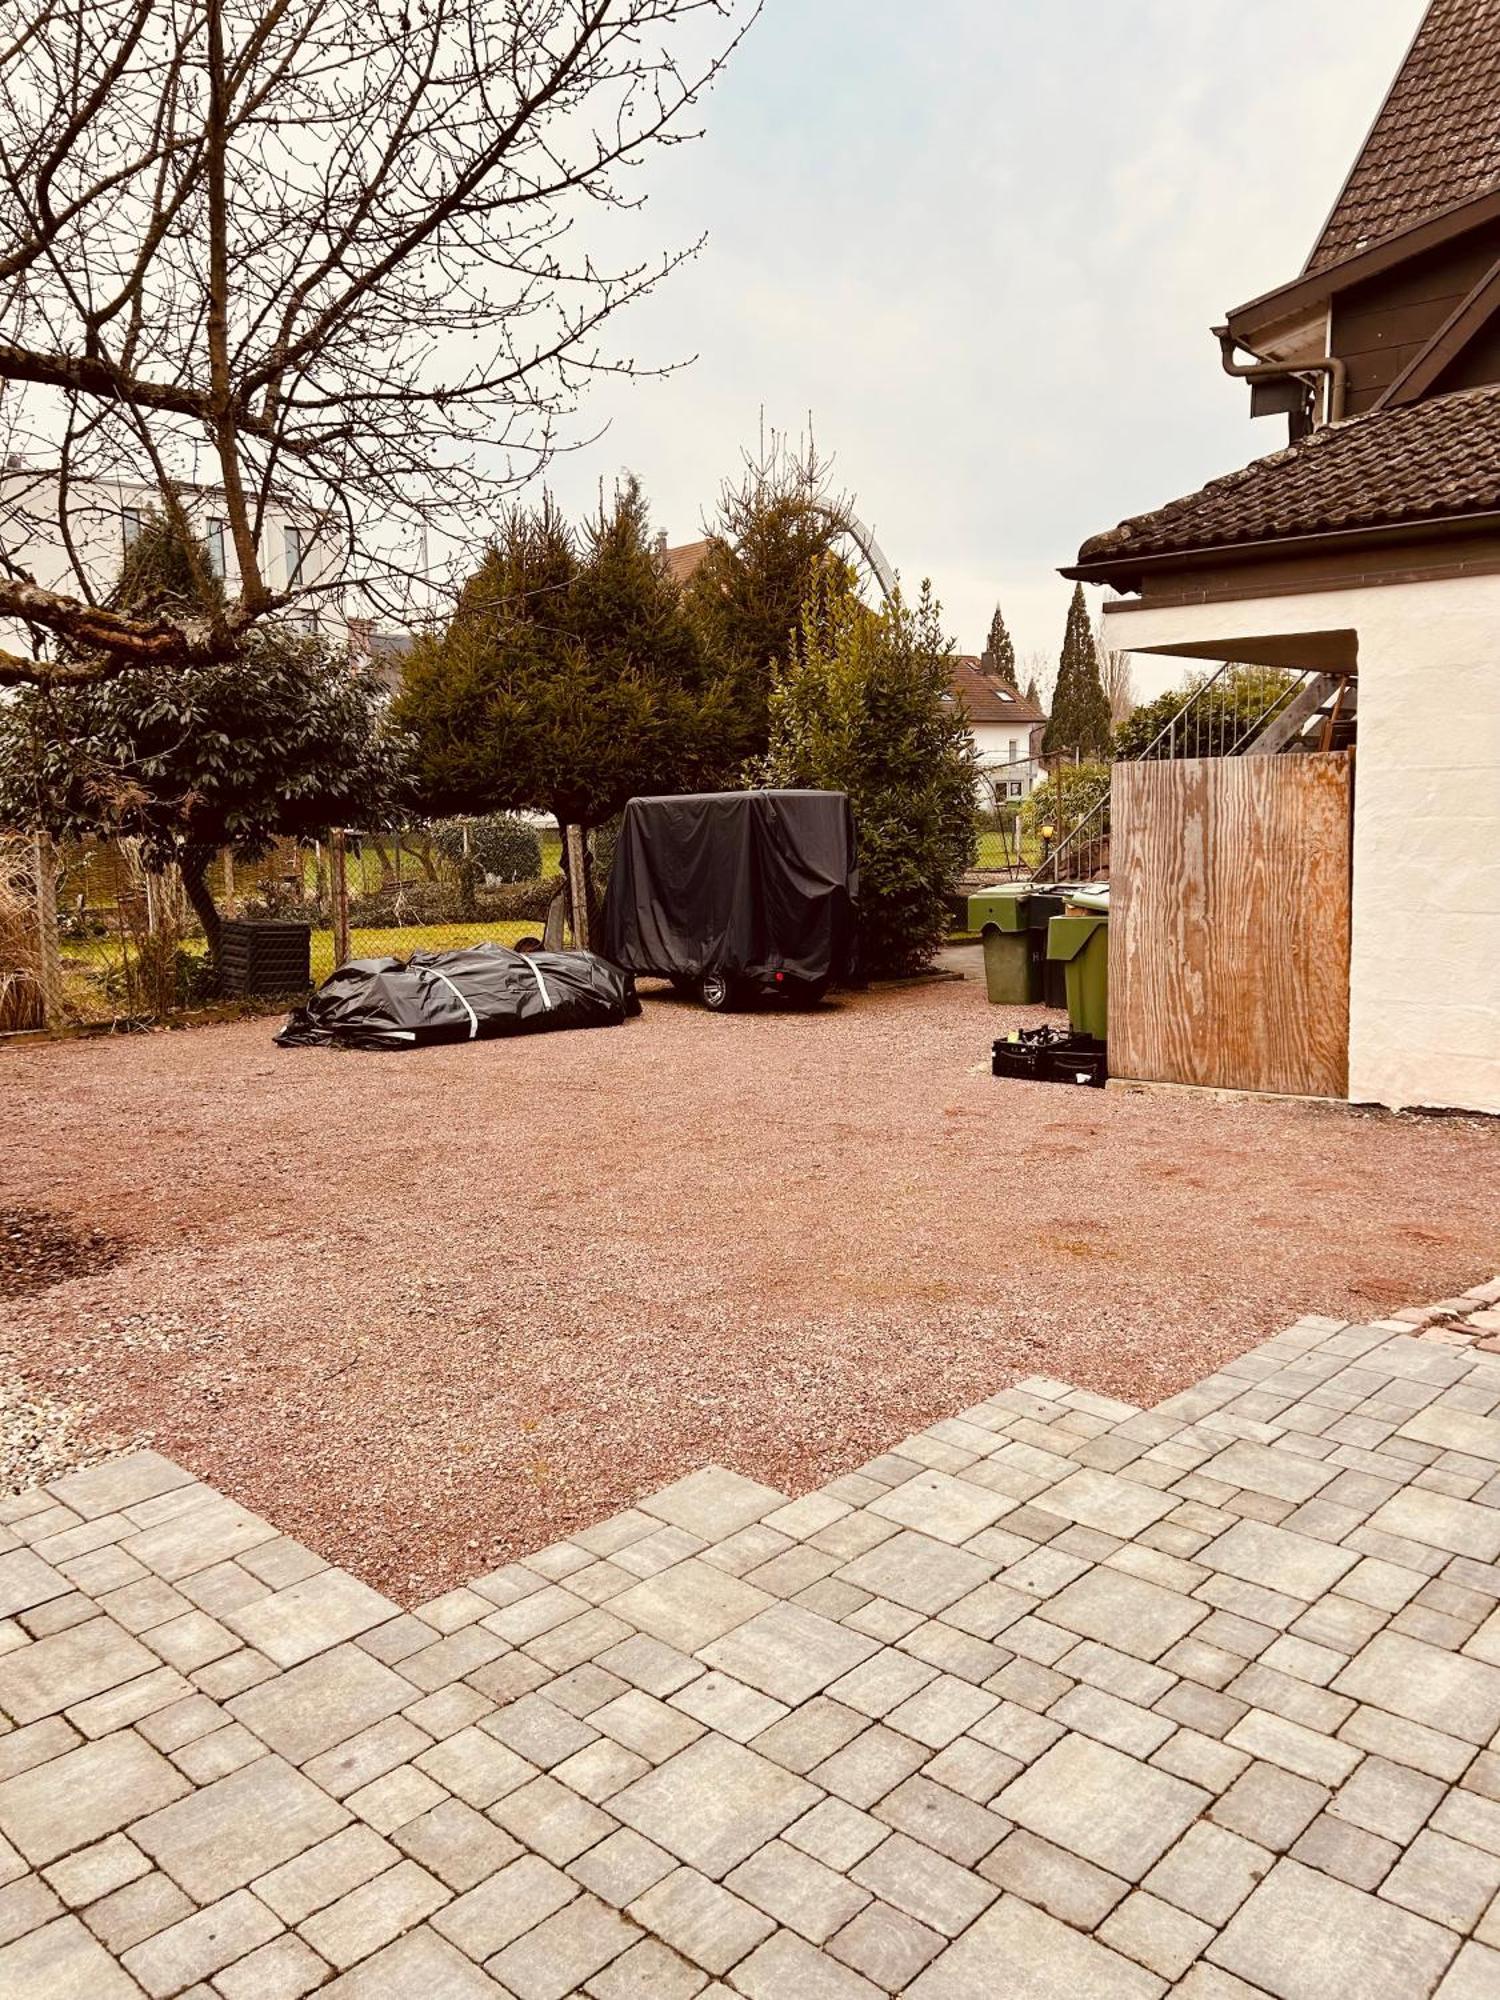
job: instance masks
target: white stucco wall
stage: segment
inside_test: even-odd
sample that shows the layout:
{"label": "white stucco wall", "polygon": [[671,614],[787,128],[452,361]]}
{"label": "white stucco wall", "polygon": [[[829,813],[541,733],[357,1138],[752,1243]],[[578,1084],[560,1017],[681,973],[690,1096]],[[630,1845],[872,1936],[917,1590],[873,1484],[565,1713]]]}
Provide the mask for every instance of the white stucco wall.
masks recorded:
{"label": "white stucco wall", "polygon": [[1500,576],[1482,576],[1157,610],[1121,610],[1108,620],[1109,643],[1126,650],[1244,640],[1243,658],[1253,659],[1255,638],[1352,629],[1358,634],[1358,713],[1352,911],[1350,1097],[1395,1106],[1443,1106],[1500,1112]]}

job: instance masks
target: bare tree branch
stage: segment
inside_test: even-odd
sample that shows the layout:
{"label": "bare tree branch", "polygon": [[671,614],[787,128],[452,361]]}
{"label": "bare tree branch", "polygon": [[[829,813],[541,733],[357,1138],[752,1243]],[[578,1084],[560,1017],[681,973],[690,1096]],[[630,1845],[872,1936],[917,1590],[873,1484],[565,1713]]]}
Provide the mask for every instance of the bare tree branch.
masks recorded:
{"label": "bare tree branch", "polygon": [[[7,437],[30,447],[5,465],[0,510],[0,615],[46,637],[33,657],[14,647],[0,657],[0,685],[104,675],[140,659],[184,663],[221,654],[252,624],[337,575],[373,603],[409,595],[430,532],[441,542],[490,512],[556,450],[593,375],[636,368],[602,346],[609,320],[672,273],[698,246],[608,265],[609,216],[640,201],[626,177],[654,149],[694,136],[685,123],[754,19],[760,0],[33,0],[34,15],[0,47],[0,410]],[[235,556],[232,586],[202,623],[104,608],[78,517],[105,493],[144,483],[166,517],[189,523],[191,488],[209,486]],[[316,578],[273,589],[264,546],[269,521],[288,506],[337,552]],[[14,491],[35,489],[46,465],[68,578],[38,577],[26,565],[28,513]]]}

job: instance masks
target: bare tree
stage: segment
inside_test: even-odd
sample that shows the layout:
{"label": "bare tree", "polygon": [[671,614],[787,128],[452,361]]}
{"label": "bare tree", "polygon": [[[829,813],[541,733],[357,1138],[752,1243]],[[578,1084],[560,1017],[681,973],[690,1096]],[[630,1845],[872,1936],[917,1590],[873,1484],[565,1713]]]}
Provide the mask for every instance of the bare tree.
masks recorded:
{"label": "bare tree", "polygon": [[[683,123],[753,19],[759,0],[34,0],[0,28],[0,442],[6,453],[0,521],[0,618],[23,621],[36,643],[0,653],[0,684],[92,678],[151,660],[173,666],[225,657],[256,620],[338,577],[380,609],[404,609],[429,534],[488,513],[501,492],[544,464],[590,375],[635,366],[599,346],[603,323],[658,282],[698,246],[612,269],[600,262],[599,212],[636,205],[624,178],[654,147],[692,136]],[[210,610],[168,603],[133,614],[99,597],[81,523],[84,497],[105,481],[145,480],[165,518],[184,528],[192,488],[211,486],[234,588],[200,593]],[[272,578],[264,546],[267,509],[288,504],[340,554],[322,578]],[[19,523],[42,504],[68,559],[66,587],[39,582],[24,564]]]}
{"label": "bare tree", "polygon": [[1035,689],[1036,699],[1044,712],[1050,710],[1058,669],[1058,662],[1040,649],[1033,649],[1023,656],[1017,672],[1017,684],[1025,690]]}
{"label": "bare tree", "polygon": [[1107,643],[1104,625],[1101,618],[1094,626],[1094,641],[1099,667],[1100,680],[1109,704],[1111,723],[1115,728],[1128,719],[1136,707],[1136,702],[1130,656],[1128,652],[1112,648]]}

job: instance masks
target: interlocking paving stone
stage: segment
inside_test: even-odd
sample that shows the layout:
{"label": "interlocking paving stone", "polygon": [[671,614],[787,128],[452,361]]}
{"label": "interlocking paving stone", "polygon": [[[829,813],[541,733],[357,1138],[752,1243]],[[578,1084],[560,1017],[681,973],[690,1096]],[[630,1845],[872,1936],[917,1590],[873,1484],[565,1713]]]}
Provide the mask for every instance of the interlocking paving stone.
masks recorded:
{"label": "interlocking paving stone", "polygon": [[1374,1636],[1333,1684],[1334,1690],[1475,1745],[1486,1745],[1500,1727],[1500,1668],[1458,1656],[1397,1633],[1383,1632]]}
{"label": "interlocking paving stone", "polygon": [[800,1704],[879,1651],[877,1642],[792,1603],[776,1603],[700,1649],[701,1659],[782,1703]]}
{"label": "interlocking paving stone", "polygon": [[224,2000],[299,2000],[325,1982],[329,1968],[303,1941],[293,1935],[283,1934],[219,1971],[213,1985]]}
{"label": "interlocking paving stone", "polygon": [[68,1579],[25,1546],[0,1554],[0,1618],[8,1618],[54,1598],[66,1595],[71,1587]]}
{"label": "interlocking paving stone", "polygon": [[997,1565],[971,1553],[909,1529],[901,1530],[837,1571],[838,1578],[918,1612],[936,1615],[989,1579]]}
{"label": "interlocking paving stone", "polygon": [[821,1793],[815,1787],[741,1745],[706,1735],[611,1800],[611,1813],[709,1877],[720,1877],[818,1802]]}
{"label": "interlocking paving stone", "polygon": [[326,1961],[341,1970],[369,1955],[419,1923],[451,1898],[446,1887],[411,1860],[405,1860],[357,1887],[300,1924],[300,1934]]}
{"label": "interlocking paving stone", "polygon": [[267,1941],[281,1930],[280,1922],[246,1890],[240,1890],[225,1899],[191,1915],[125,1952],[121,1962],[154,2000],[164,2000],[197,1981],[204,1980]]}
{"label": "interlocking paving stone", "polygon": [[52,1761],[35,1765],[0,1783],[0,1832],[34,1865],[41,1866],[131,1824],[137,1818],[190,1792],[190,1784],[158,1753],[128,1729],[79,1748]]}
{"label": "interlocking paving stone", "polygon": [[1363,2000],[1408,2000],[1431,1991],[1456,1952],[1459,1940],[1452,1932],[1286,1858],[1272,1870],[1205,1954],[1209,1960],[1283,2000],[1346,2000],[1355,1993]]}
{"label": "interlocking paving stone", "polygon": [[232,1715],[293,1764],[302,1764],[406,1706],[411,1699],[411,1684],[353,1644],[343,1644],[233,1697],[227,1704]]}
{"label": "interlocking paving stone", "polygon": [[1195,1560],[1250,1584],[1310,1602],[1325,1594],[1359,1559],[1357,1553],[1256,1521],[1243,1520],[1201,1550]]}
{"label": "interlocking paving stone", "polygon": [[82,1914],[91,1932],[117,1956],[194,1912],[193,1900],[159,1871],[153,1871],[91,1904]]}
{"label": "interlocking paving stone", "polygon": [[160,1663],[151,1651],[107,1617],[93,1617],[0,1657],[0,1710],[18,1725],[39,1720],[151,1671]]}
{"label": "interlocking paving stone", "polygon": [[947,1942],[942,1935],[879,1900],[870,1902],[826,1947],[830,1955],[865,1975],[883,1992],[899,1992],[946,1947]]}
{"label": "interlocking paving stone", "polygon": [[962,1544],[989,1527],[1015,1506],[1012,1499],[971,1482],[937,1470],[926,1470],[903,1482],[871,1505],[871,1513],[953,1544]]}
{"label": "interlocking paving stone", "polygon": [[0,1990],[8,2000],[139,2000],[141,1989],[74,1916],[66,1916],[0,1949]]}
{"label": "interlocking paving stone", "polygon": [[488,1958],[581,1893],[578,1885],[538,1855],[523,1855],[468,1893],[445,1905],[432,1920],[432,1928],[476,1961]]}
{"label": "interlocking paving stone", "polygon": [[519,2000],[560,2000],[642,1938],[640,1930],[598,1899],[584,1894],[503,1950],[486,1967]]}
{"label": "interlocking paving stone", "polygon": [[1418,1487],[1408,1487],[1393,1495],[1369,1519],[1368,1526],[1372,1530],[1492,1563],[1500,1554],[1500,1510]]}
{"label": "interlocking paving stone", "polygon": [[1042,1756],[997,1796],[993,1809],[1049,1841],[1129,1881],[1138,1881],[1211,1801],[1209,1793],[1096,1742],[1068,1735]]}
{"label": "interlocking paving stone", "polygon": [[480,1969],[426,1926],[419,1927],[319,1990],[326,2000],[439,2000],[504,2000],[503,1990]]}
{"label": "interlocking paving stone", "polygon": [[751,2000],[784,2000],[784,1996],[795,1993],[799,2000],[880,2000],[880,1990],[854,1971],[836,1963],[800,1938],[784,1931],[765,1941],[733,1974],[735,1986]]}
{"label": "interlocking paving stone", "polygon": [[692,1654],[776,1602],[769,1594],[692,1557],[640,1582],[611,1602],[614,1613],[645,1633],[685,1653]]}
{"label": "interlocking paving stone", "polygon": [[288,1667],[390,1620],[399,1608],[346,1572],[336,1569],[325,1569],[222,1615],[226,1626],[281,1667]]}
{"label": "interlocking paving stone", "polygon": [[136,1822],[130,1837],[200,1904],[215,1901],[335,1833],[349,1822],[349,1812],[274,1754],[263,1758]]}
{"label": "interlocking paving stone", "polygon": [[1046,1618],[1051,1623],[1149,1661],[1156,1660],[1211,1615],[1209,1606],[1119,1569],[1100,1566],[1067,1585],[1046,1603]]}
{"label": "interlocking paving stone", "polygon": [[640,1503],[640,1511],[712,1542],[723,1538],[788,1506],[787,1495],[718,1466],[708,1466],[682,1479]]}
{"label": "interlocking paving stone", "polygon": [[851,1872],[851,1879],[914,1918],[949,1937],[957,1936],[995,1898],[995,1888],[976,1875],[899,1833],[894,1833]]}
{"label": "interlocking paving stone", "polygon": [[707,1977],[700,1969],[690,1966],[655,1940],[646,1937],[590,1979],[583,1991],[593,2000],[694,2000],[708,1985]]}
{"label": "interlocking paving stone", "polygon": [[684,1956],[710,1973],[725,1973],[777,1928],[771,1918],[693,1869],[682,1866],[643,1893],[627,1910],[627,1914]]}
{"label": "interlocking paving stone", "polygon": [[1007,1895],[907,1989],[912,2000],[996,2000],[996,1968],[1004,1967],[1004,2000],[1081,2000],[1081,1996],[1108,1996],[1108,2000],[1155,2000],[1167,1990],[1163,1980],[1017,1898]]}
{"label": "interlocking paving stone", "polygon": [[725,1877],[725,1886],[810,1942],[822,1945],[871,1899],[870,1892],[855,1886],[836,1872],[782,1841],[771,1841]]}
{"label": "interlocking paving stone", "polygon": [[1466,1934],[1474,1927],[1500,1889],[1500,1858],[1430,1829],[1421,1832],[1381,1884],[1380,1895],[1387,1900]]}

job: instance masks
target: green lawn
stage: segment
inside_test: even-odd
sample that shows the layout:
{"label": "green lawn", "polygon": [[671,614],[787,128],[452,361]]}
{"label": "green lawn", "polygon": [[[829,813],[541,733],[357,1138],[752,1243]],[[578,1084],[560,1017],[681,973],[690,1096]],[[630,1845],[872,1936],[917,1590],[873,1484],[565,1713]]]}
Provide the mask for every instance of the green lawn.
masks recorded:
{"label": "green lawn", "polygon": [[[128,990],[124,974],[124,949],[118,936],[63,941],[62,950],[68,1011],[81,1020],[107,1020],[127,1008]],[[488,941],[513,946],[521,937],[541,935],[541,923],[508,920],[375,929],[356,928],[350,932],[352,957],[406,956],[419,949],[437,950],[464,947]],[[333,932],[323,927],[311,933],[311,972],[315,985],[335,970]],[[184,940],[183,951],[201,959],[205,949],[201,937]]]}

